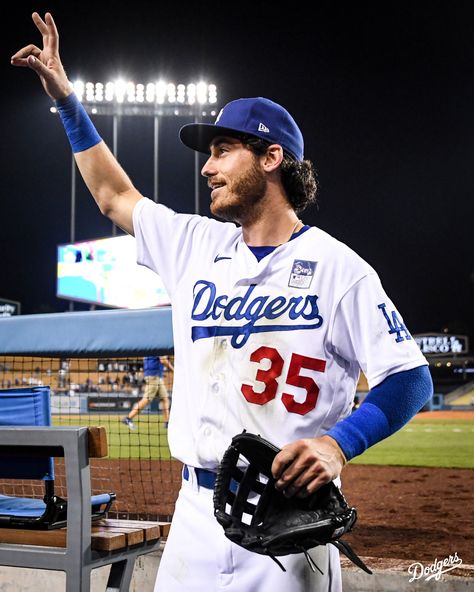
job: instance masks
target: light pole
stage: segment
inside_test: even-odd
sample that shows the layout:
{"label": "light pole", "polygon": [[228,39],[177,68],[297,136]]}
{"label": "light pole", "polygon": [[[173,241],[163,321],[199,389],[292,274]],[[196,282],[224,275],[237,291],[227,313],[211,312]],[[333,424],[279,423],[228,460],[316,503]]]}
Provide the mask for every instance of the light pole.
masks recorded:
{"label": "light pole", "polygon": [[[162,81],[139,84],[118,80],[114,82],[87,82],[77,81],[73,83],[74,91],[90,115],[112,115],[113,121],[112,152],[116,158],[118,154],[118,122],[121,117],[142,116],[153,118],[154,131],[153,140],[153,181],[154,185],[153,198],[155,202],[159,202],[159,162],[158,164],[160,118],[172,116],[188,117],[196,123],[204,116],[216,116],[217,92],[216,85],[203,82],[191,83],[186,85]],[[76,191],[76,169],[74,157],[72,158],[71,193],[70,242],[74,242],[76,238],[75,225]],[[199,157],[196,152],[194,159],[194,205],[195,213],[199,213],[200,208],[199,197]],[[116,225],[112,226],[112,235],[116,236]],[[52,107],[51,112],[57,112]]]}

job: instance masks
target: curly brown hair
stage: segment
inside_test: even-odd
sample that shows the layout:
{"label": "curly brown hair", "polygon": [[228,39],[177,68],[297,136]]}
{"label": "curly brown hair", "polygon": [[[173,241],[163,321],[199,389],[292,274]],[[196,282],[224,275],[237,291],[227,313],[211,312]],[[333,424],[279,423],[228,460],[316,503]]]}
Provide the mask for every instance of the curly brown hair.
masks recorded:
{"label": "curly brown hair", "polygon": [[[299,161],[295,160],[293,156],[284,151],[284,157],[280,167],[281,179],[288,201],[297,214],[302,213],[310,204],[317,204],[317,197],[318,185],[317,174],[312,162],[308,160]],[[251,136],[241,136],[240,139],[245,146],[258,156],[264,155],[270,144],[264,140]]]}

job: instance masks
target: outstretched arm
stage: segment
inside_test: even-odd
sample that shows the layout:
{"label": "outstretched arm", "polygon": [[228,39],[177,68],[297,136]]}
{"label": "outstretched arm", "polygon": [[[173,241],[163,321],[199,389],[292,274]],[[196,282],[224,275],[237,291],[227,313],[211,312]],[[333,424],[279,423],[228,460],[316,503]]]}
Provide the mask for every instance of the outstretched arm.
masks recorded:
{"label": "outstretched arm", "polygon": [[106,145],[99,137],[86,112],[74,96],[72,86],[68,79],[59,55],[59,35],[51,13],[46,13],[44,20],[36,12],[31,16],[42,36],[42,49],[33,44],[27,45],[11,57],[12,66],[28,67],[37,73],[45,91],[56,103],[72,146],[78,167],[86,184],[97,203],[102,213],[127,232],[133,235],[133,222],[132,215],[135,204],[142,197]]}

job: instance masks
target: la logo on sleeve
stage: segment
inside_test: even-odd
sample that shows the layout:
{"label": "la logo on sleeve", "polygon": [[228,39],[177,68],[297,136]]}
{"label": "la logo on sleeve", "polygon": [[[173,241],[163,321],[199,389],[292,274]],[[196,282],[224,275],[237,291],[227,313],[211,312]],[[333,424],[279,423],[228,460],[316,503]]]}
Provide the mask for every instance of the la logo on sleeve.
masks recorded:
{"label": "la logo on sleeve", "polygon": [[296,288],[305,289],[309,288],[311,284],[317,264],[315,261],[301,260],[294,260],[289,279],[288,286]]}

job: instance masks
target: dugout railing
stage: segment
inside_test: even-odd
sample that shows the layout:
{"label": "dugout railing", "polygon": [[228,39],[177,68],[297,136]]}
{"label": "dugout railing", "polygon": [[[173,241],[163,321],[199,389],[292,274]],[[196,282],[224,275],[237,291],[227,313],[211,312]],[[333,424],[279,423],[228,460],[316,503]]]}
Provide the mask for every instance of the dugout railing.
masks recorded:
{"label": "dugout railing", "polygon": [[[117,497],[111,517],[126,519],[155,520],[170,520],[181,479],[181,464],[170,456],[167,439],[167,431],[157,399],[139,415],[135,423],[136,430],[131,430],[121,421],[143,393],[143,357],[151,355],[173,356],[173,339],[170,307],[142,310],[119,310],[30,315],[0,318],[0,388],[39,385],[50,385],[53,425],[80,426],[102,425],[106,427],[109,445],[109,458],[91,460],[92,492],[114,491]],[[28,497],[42,497],[42,485],[9,481],[0,482],[0,493]],[[66,487],[63,469],[59,463],[55,474],[59,496]],[[167,372],[164,378],[172,405],[172,374]]]}

